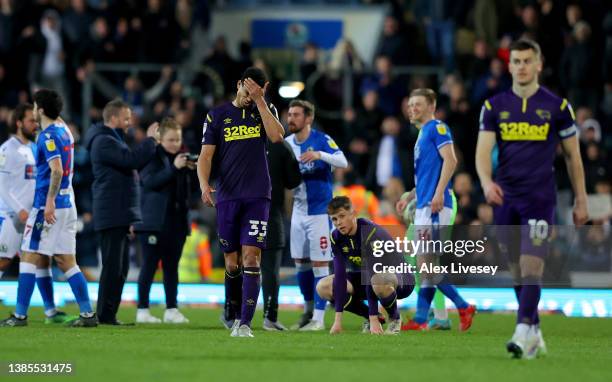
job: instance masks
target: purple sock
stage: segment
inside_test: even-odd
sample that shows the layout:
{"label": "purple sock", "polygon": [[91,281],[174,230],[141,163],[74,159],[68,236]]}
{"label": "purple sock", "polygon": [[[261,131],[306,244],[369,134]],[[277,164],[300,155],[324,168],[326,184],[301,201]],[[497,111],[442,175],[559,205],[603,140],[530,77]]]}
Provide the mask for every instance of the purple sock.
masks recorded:
{"label": "purple sock", "polygon": [[254,315],[260,290],[260,267],[244,267],[243,273],[244,273],[243,281],[242,300],[242,310],[240,322],[240,325],[245,325],[250,326]]}
{"label": "purple sock", "polygon": [[525,278],[521,290],[517,320],[517,323],[525,323],[531,325],[535,324],[535,319],[541,294],[541,287],[538,280]]}
{"label": "purple sock", "polygon": [[390,319],[392,320],[396,320],[400,318],[399,311],[397,307],[397,295],[395,291],[392,294],[387,297],[379,299],[383,307],[384,307],[388,314]]}
{"label": "purple sock", "polygon": [[227,320],[240,319],[242,294],[243,275],[240,269],[230,274],[226,269],[225,276],[225,297],[226,301],[225,306],[225,319]]}
{"label": "purple sock", "polygon": [[522,285],[515,285],[514,287],[515,295],[518,303],[519,301],[520,303],[520,297],[521,293]]}
{"label": "purple sock", "polygon": [[[517,300],[517,302],[520,302],[520,298],[522,287],[522,285],[515,285],[514,288],[515,293]],[[536,308],[533,318],[532,316],[532,324],[534,325],[538,325],[540,321],[538,311]]]}

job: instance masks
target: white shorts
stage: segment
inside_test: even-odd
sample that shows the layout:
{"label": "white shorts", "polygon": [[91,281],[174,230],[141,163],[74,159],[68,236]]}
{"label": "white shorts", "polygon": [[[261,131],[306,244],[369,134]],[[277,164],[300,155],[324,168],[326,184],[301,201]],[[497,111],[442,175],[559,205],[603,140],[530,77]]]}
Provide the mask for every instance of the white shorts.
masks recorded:
{"label": "white shorts", "polygon": [[329,237],[331,224],[328,215],[324,214],[318,215],[306,215],[294,212],[291,219],[290,242],[291,257],[294,259],[309,259],[312,261],[332,261],[331,245]]}
{"label": "white shorts", "polygon": [[[428,241],[435,240],[444,241],[450,238],[450,228],[443,228],[450,226],[452,221],[454,220],[453,213],[453,209],[445,206],[438,214],[436,220],[432,216],[431,208],[429,206],[422,208],[416,209],[414,223],[414,241]],[[416,254],[419,255],[427,253],[432,253],[431,248],[435,248],[433,246],[427,247],[431,250],[426,250],[426,247],[420,246]],[[434,223],[438,224],[437,231],[434,231]]]}
{"label": "white shorts", "polygon": [[11,259],[19,253],[19,251],[22,239],[22,233],[18,232],[13,222],[13,217],[5,213],[0,213],[0,258],[7,258]]}
{"label": "white shorts", "polygon": [[72,207],[73,208],[55,209],[56,222],[50,225],[44,221],[44,209],[33,208],[29,216],[24,233],[21,251],[36,253],[49,256],[58,255],[75,255],[76,251],[76,241],[77,215],[76,208]]}

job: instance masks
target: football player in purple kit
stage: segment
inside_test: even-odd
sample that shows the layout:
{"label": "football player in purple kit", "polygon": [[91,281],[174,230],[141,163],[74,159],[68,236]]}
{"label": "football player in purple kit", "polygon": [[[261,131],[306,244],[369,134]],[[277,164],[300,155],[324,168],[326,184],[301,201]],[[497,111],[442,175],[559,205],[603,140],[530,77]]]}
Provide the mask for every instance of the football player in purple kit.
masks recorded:
{"label": "football player in purple kit", "polygon": [[[494,206],[495,224],[499,226],[520,225],[520,243],[510,240],[514,235],[511,227],[498,227],[500,248],[508,257],[515,284],[515,290],[519,305],[517,323],[513,337],[506,345],[507,351],[517,358],[531,359],[547,352],[539,326],[538,305],[541,293],[541,283],[547,246],[556,205],[556,195],[553,165],[557,144],[561,143],[575,197],[573,220],[576,225],[583,225],[587,220],[587,204],[582,161],[580,155],[573,110],[567,100],[561,98],[538,84],[538,75],[542,69],[541,51],[538,43],[522,38],[511,45],[509,69],[513,79],[512,88],[485,101],[480,118],[480,129],[476,153],[476,165],[481,184],[487,201]],[[499,149],[499,164],[496,175],[493,180],[491,153],[496,143]]]}
{"label": "football player in purple kit", "polygon": [[[321,298],[334,302],[336,314],[329,334],[340,334],[343,330],[342,323],[343,311],[347,310],[366,319],[364,330],[372,334],[384,334],[395,335],[400,333],[401,321],[397,301],[408,297],[414,289],[414,277],[408,269],[402,253],[395,251],[377,254],[376,250],[381,250],[383,243],[395,241],[384,228],[366,219],[358,218],[349,197],[337,196],[332,199],[328,205],[328,213],[335,228],[330,235],[335,274],[327,276],[320,280],[315,289]],[[389,315],[389,323],[384,333],[382,327],[383,317],[379,315],[378,308],[379,301]],[[403,268],[407,271],[385,271],[385,267],[391,267],[396,270]]]}
{"label": "football player in purple kit", "polygon": [[[264,96],[268,84],[265,73],[258,68],[250,67],[243,74],[237,85],[237,94],[233,101],[220,105],[209,112],[203,127],[202,149],[198,161],[198,173],[203,202],[208,206],[216,206],[219,240],[224,253],[226,272],[225,276],[226,306],[223,321],[226,326],[231,326],[231,337],[253,337],[250,326],[256,307],[260,286],[260,263],[261,251],[265,246],[265,241],[271,196],[271,185],[266,156],[266,141],[279,142],[283,140],[284,129],[279,120],[275,107],[266,103]],[[211,170],[217,175],[216,189],[210,185]],[[217,197],[215,202],[212,195],[216,191]]]}

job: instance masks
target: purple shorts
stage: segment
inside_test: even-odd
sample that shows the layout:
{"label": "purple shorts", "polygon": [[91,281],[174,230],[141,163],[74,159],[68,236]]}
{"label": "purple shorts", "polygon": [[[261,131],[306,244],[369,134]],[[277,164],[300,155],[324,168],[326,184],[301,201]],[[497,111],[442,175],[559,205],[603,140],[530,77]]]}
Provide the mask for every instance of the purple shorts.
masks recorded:
{"label": "purple shorts", "polygon": [[519,201],[511,201],[505,200],[503,205],[494,207],[494,220],[497,227],[497,234],[501,250],[508,258],[512,262],[517,262],[520,255],[530,255],[544,258],[548,251],[548,245],[553,227],[555,208],[555,204],[538,201],[529,200]]}
{"label": "purple shorts", "polygon": [[263,198],[255,198],[253,199],[245,199],[225,201],[217,204],[217,222],[219,239],[223,252],[228,253],[235,252],[243,245],[254,246],[265,250],[266,236],[270,205],[270,200]]}

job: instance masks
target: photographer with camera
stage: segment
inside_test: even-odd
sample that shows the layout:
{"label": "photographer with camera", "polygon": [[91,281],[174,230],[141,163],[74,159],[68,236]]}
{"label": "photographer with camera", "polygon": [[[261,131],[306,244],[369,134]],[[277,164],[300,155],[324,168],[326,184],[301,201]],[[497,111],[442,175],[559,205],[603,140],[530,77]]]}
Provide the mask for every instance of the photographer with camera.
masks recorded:
{"label": "photographer with camera", "polygon": [[149,295],[154,275],[160,259],[162,263],[164,288],[166,297],[166,310],[163,318],[163,323],[188,323],[189,321],[177,308],[178,266],[186,238],[190,231],[190,225],[188,219],[188,204],[190,189],[190,172],[196,168],[197,155],[180,152],[182,144],[182,128],[173,118],[166,118],[160,123],[158,139],[160,143],[153,158],[140,172],[143,190],[141,207],[142,211],[142,224],[136,226],[143,253],[143,263],[138,281],[138,307],[136,323],[160,323],[162,320],[152,315],[149,310]]}

